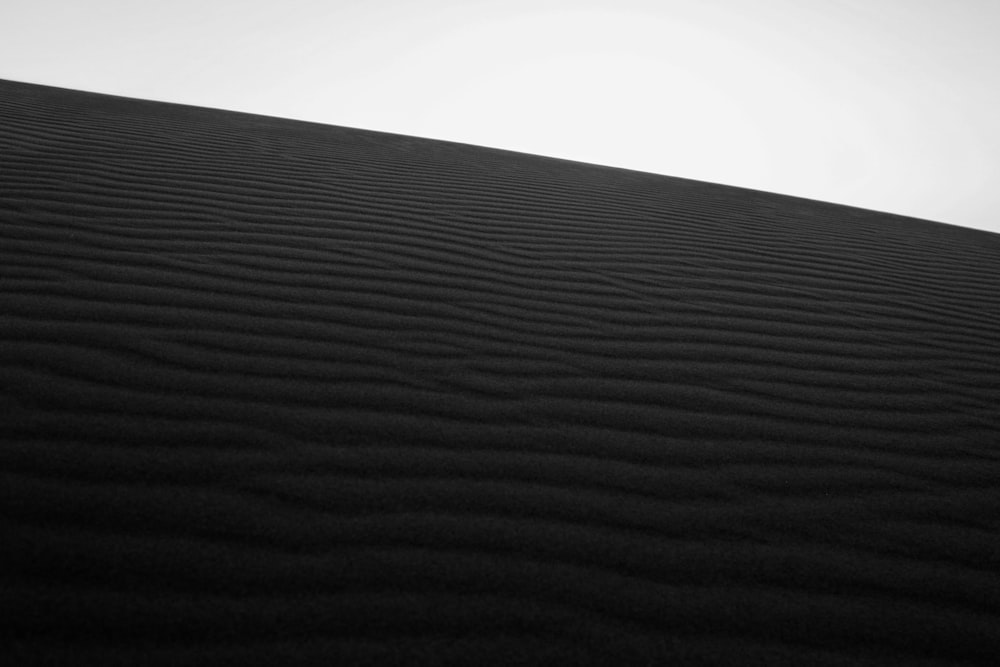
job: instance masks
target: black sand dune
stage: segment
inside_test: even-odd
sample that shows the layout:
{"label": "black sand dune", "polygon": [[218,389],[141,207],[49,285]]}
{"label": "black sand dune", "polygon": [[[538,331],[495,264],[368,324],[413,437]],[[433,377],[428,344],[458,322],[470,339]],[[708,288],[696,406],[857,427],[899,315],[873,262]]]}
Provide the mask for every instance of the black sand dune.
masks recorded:
{"label": "black sand dune", "polygon": [[1000,642],[1000,236],[931,222],[693,181],[416,138],[5,82],[0,89],[0,461],[2,504],[0,627],[5,664],[242,664],[757,664],[762,665],[993,664]]}

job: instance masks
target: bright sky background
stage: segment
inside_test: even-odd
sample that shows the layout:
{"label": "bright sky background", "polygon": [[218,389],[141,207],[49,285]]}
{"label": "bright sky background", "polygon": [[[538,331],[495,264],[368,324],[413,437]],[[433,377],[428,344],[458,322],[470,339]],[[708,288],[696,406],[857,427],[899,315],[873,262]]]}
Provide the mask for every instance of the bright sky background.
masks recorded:
{"label": "bright sky background", "polygon": [[0,78],[471,143],[802,196],[1000,232],[1000,0],[162,0],[4,0],[0,9]]}

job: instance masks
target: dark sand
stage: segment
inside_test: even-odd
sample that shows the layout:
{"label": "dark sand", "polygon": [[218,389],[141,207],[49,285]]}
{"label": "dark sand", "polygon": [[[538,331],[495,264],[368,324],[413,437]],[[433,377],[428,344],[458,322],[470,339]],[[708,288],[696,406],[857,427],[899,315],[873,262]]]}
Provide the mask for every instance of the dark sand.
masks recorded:
{"label": "dark sand", "polygon": [[992,663],[1000,653],[1000,235],[796,198],[478,147],[2,81],[0,88],[0,462],[2,503],[0,632],[6,664],[239,663],[414,664],[689,664],[836,665]]}

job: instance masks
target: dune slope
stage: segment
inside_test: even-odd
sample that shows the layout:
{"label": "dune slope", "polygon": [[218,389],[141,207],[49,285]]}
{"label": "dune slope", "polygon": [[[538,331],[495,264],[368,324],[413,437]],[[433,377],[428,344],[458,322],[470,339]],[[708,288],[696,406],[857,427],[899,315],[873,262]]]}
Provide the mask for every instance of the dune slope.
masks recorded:
{"label": "dune slope", "polygon": [[231,660],[245,663],[452,664],[990,664],[1000,645],[1000,236],[943,224],[693,181],[444,142],[0,81],[0,563],[0,651],[20,661],[166,664]]}

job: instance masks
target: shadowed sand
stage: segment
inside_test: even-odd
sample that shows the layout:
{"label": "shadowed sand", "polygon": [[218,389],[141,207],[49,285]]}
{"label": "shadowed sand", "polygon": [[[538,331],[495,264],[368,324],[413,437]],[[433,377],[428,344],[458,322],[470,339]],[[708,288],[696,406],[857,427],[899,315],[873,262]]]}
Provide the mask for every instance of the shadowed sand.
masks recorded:
{"label": "shadowed sand", "polygon": [[750,190],[444,142],[0,81],[0,466],[2,497],[0,649],[15,661],[169,664],[199,662],[373,664],[990,664],[1000,651],[1000,235]]}

